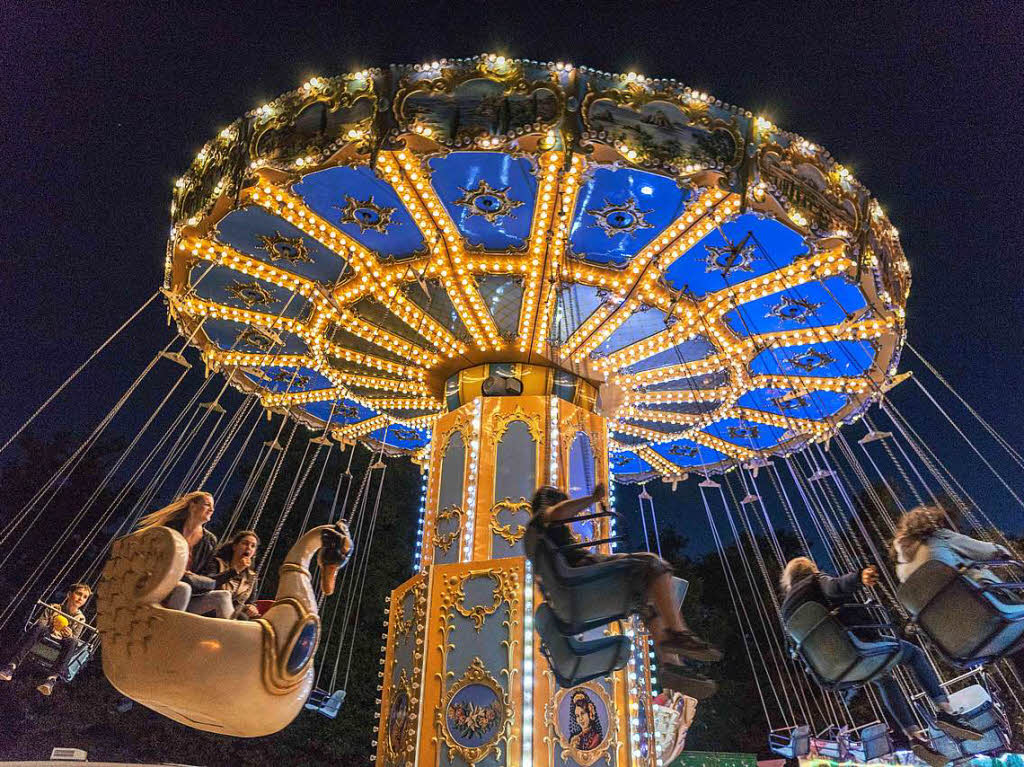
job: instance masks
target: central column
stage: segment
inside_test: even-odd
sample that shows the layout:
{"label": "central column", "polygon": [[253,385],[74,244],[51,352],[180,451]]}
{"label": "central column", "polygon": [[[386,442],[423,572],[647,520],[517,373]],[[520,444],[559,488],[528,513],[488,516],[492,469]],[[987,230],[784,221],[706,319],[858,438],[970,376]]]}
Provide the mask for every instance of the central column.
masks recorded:
{"label": "central column", "polygon": [[[596,392],[590,384],[562,370],[518,364],[490,365],[465,370],[448,380],[445,393],[449,411],[440,417],[433,432],[417,541],[417,574],[393,591],[388,605],[381,688],[376,761],[389,767],[579,765],[654,767],[647,636],[634,635],[634,656],[627,669],[567,690],[557,687],[532,626],[533,613],[541,598],[522,547],[533,492],[541,483],[559,486],[574,496],[589,492],[597,482],[609,483],[607,430],[604,419],[594,411]],[[580,540],[607,538],[615,528],[602,519],[579,522],[572,531]],[[617,625],[596,633],[619,631]]]}

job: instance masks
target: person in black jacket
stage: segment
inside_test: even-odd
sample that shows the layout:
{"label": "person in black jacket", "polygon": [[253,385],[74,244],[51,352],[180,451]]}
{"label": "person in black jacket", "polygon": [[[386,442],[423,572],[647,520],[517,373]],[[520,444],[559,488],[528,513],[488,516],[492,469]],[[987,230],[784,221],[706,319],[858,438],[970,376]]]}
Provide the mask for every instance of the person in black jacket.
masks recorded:
{"label": "person in black jacket", "polygon": [[[812,602],[837,610],[837,620],[847,626],[865,623],[864,610],[853,599],[861,589],[874,587],[879,581],[879,570],[872,565],[836,578],[820,572],[814,561],[806,557],[798,557],[787,562],[779,580],[784,598],[780,611],[783,624],[804,604]],[[938,710],[935,724],[946,733],[958,739],[980,739],[982,735],[952,711],[949,700],[936,673],[919,647],[904,640],[899,640],[901,649],[897,664],[909,669]],[[886,673],[872,681],[888,711],[911,741],[914,750],[927,749],[929,753],[920,753],[921,758],[930,763],[939,759],[943,765],[947,759],[929,748],[924,732],[917,724],[909,704],[892,673]],[[878,636],[866,636],[853,629],[853,633],[862,641],[876,641]]]}
{"label": "person in black jacket", "polygon": [[142,530],[157,526],[164,526],[179,532],[184,538],[189,548],[186,572],[163,603],[165,607],[202,614],[212,613],[217,617],[226,618],[231,617],[233,610],[231,595],[225,590],[217,589],[213,580],[203,574],[210,565],[218,543],[217,536],[205,527],[212,517],[214,510],[214,499],[210,493],[202,491],[193,491],[141,519],[137,530]]}

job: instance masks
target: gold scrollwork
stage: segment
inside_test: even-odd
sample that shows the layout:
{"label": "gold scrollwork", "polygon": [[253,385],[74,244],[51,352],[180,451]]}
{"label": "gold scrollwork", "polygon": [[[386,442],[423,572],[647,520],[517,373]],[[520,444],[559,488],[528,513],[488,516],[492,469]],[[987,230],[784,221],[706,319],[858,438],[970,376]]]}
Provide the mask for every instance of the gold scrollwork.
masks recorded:
{"label": "gold scrollwork", "polygon": [[412,596],[414,611],[415,612],[416,593],[413,589],[407,592],[401,597],[394,614],[394,634],[396,641],[408,635],[412,628],[414,621],[414,616],[406,618],[406,600]]}
{"label": "gold scrollwork", "polygon": [[414,707],[416,703],[412,686],[405,668],[400,671],[399,678],[392,683],[390,690],[390,700],[381,738],[384,744],[385,764],[390,765],[399,765],[412,760],[415,743]]}
{"label": "gold scrollwork", "polygon": [[[512,710],[509,697],[499,683],[487,670],[480,657],[474,657],[464,675],[447,690],[435,715],[435,723],[438,733],[447,746],[450,761],[458,753],[470,767],[492,752],[499,761],[501,757],[499,742],[503,737],[508,737],[511,724]],[[473,704],[464,704],[469,711],[470,717],[464,716],[467,712],[461,709],[449,711],[457,695],[466,688],[473,685],[483,687],[491,691],[495,701],[488,707],[480,707]],[[459,737],[451,731],[451,726],[456,720],[456,716],[463,727],[473,734],[485,728],[486,740],[478,746],[469,746],[459,742]]]}
{"label": "gold scrollwork", "polygon": [[521,421],[525,423],[534,441],[539,442],[541,438],[541,429],[540,414],[527,412],[519,405],[511,412],[496,411],[490,418],[490,430],[494,444],[500,443],[510,424],[516,421]]}
{"label": "gold scrollwork", "polygon": [[495,613],[500,606],[505,601],[502,592],[500,578],[494,573],[486,574],[494,581],[493,604],[489,606],[485,605],[476,605],[470,609],[465,608],[465,585],[467,578],[461,579],[455,597],[454,606],[458,613],[464,617],[472,619],[476,632],[481,632],[485,618]]}
{"label": "gold scrollwork", "polygon": [[[445,507],[437,513],[435,525],[434,547],[440,549],[446,554],[453,544],[461,535],[462,527],[463,511],[459,506],[455,505]],[[438,532],[439,523],[451,519],[457,519],[457,524],[455,530],[442,534]]]}
{"label": "gold scrollwork", "polygon": [[[613,752],[617,745],[618,712],[613,705],[610,697],[599,681],[591,681],[568,689],[560,688],[551,697],[545,707],[545,722],[550,731],[554,733],[560,746],[563,762],[571,759],[583,767],[588,767]],[[575,712],[571,713],[571,721],[576,723],[577,732],[561,732],[559,710],[567,696],[569,707],[581,707],[587,723],[579,722]],[[599,704],[604,706],[604,721],[602,722]]]}
{"label": "gold scrollwork", "polygon": [[491,507],[491,514],[490,529],[507,542],[510,547],[514,546],[526,533],[526,525],[518,524],[513,527],[513,523],[502,524],[498,515],[503,511],[518,512],[530,510],[530,503],[523,496],[516,502],[507,497]]}

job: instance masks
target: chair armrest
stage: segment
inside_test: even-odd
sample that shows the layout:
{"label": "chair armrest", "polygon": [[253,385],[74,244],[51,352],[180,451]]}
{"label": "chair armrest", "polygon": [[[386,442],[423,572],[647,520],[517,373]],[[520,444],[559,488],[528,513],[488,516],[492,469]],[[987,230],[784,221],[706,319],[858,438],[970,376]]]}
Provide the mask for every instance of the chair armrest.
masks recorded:
{"label": "chair armrest", "polygon": [[545,523],[548,525],[566,525],[598,518],[613,517],[620,519],[624,516],[617,512],[609,510],[571,517],[564,519],[555,520]]}
{"label": "chair armrest", "polygon": [[577,543],[564,545],[558,548],[559,552],[570,550],[574,550],[580,548],[601,545],[626,540],[626,536],[620,535],[607,538],[584,541]]}

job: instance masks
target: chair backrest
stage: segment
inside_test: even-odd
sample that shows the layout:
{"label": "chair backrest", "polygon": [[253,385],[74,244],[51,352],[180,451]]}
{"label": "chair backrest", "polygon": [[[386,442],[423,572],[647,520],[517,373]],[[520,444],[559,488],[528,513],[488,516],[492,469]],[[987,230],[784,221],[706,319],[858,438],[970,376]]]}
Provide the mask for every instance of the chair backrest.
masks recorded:
{"label": "chair backrest", "polygon": [[624,618],[628,615],[631,589],[628,579],[632,567],[621,559],[571,568],[553,543],[533,525],[527,529],[525,548],[531,560],[541,590],[564,633],[574,634]]}
{"label": "chair backrest", "polygon": [[849,686],[866,683],[885,671],[898,650],[897,642],[862,642],[853,638],[849,630],[838,621],[825,606],[815,602],[807,602],[799,607],[785,623],[785,628],[807,666],[818,679],[819,683],[829,686]]}
{"label": "chair backrest", "polygon": [[992,641],[1013,620],[995,599],[984,593],[978,583],[946,563],[934,559],[921,564],[898,589],[897,596],[919,626],[945,656],[958,665],[968,665],[989,660],[989,654],[1007,649],[1015,637],[1009,637],[1002,647],[996,647]]}
{"label": "chair backrest", "polygon": [[562,634],[557,620],[546,602],[537,607],[534,619],[534,625],[542,641],[542,649],[559,684],[563,687],[571,687],[608,674],[625,666],[629,658],[630,642],[626,636],[613,636],[583,641]]}

